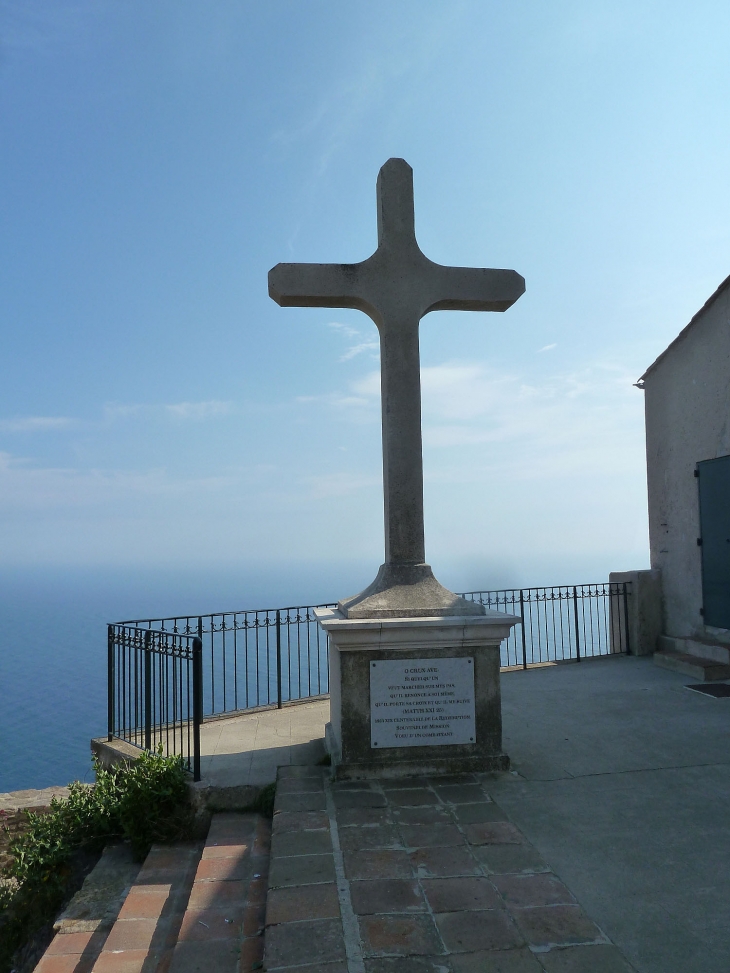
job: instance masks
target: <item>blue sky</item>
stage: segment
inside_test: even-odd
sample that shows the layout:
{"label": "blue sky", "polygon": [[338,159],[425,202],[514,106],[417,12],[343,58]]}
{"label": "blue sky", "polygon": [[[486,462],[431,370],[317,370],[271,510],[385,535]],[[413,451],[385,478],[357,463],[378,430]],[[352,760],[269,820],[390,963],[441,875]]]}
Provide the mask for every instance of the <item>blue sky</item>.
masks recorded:
{"label": "blue sky", "polygon": [[526,278],[527,294],[506,314],[436,312],[421,322],[427,556],[441,580],[457,588],[593,580],[648,563],[642,394],[632,385],[730,271],[730,7],[721,1],[541,0],[272,0],[266,3],[178,0],[0,0],[0,304],[2,343],[0,398],[0,566],[206,566],[311,572],[348,564],[366,585],[383,557],[377,332],[368,318],[354,311],[279,308],[267,297],[267,271],[279,261],[357,261],[375,249],[375,179],[386,158],[404,156],[414,168],[417,237],[424,252],[439,263],[514,268]]}

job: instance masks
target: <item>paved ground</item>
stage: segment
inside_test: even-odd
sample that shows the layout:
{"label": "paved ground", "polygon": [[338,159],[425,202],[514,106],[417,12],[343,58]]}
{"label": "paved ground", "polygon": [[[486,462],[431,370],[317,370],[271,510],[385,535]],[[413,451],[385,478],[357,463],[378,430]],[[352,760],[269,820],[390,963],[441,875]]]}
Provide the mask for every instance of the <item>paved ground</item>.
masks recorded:
{"label": "paved ground", "polygon": [[689,678],[654,666],[650,659],[620,657],[504,675],[503,680],[505,747],[519,776],[507,775],[489,785],[490,793],[580,901],[585,909],[641,973],[728,973],[730,963],[730,699],[714,699],[684,688]]}
{"label": "paved ground", "polygon": [[267,898],[264,967],[270,971],[340,973],[632,973],[621,954],[577,903],[576,899],[489,795],[487,775],[332,783],[320,768],[290,767],[279,771]]}
{"label": "paved ground", "polygon": [[201,729],[201,775],[204,783],[216,786],[261,785],[275,781],[278,767],[294,764],[316,764],[324,755],[323,737],[325,724],[329,719],[329,700],[325,699],[247,714],[242,716],[216,720],[204,723]]}
{"label": "paved ground", "polygon": [[[502,674],[505,747],[516,771],[490,783],[489,792],[600,927],[641,973],[726,973],[730,968],[730,739],[730,699],[715,699],[684,689],[689,678],[654,666],[650,659],[618,657]],[[262,783],[273,778],[276,764],[316,763],[328,704],[318,702],[207,724],[203,775],[239,783]]]}

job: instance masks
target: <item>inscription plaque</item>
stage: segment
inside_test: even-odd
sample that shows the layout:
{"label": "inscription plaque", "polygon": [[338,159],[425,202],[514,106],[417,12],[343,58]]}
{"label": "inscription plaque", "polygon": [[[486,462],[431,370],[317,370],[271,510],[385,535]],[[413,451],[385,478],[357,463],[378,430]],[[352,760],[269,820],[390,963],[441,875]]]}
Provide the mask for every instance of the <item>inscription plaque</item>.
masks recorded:
{"label": "inscription plaque", "polygon": [[371,748],[472,744],[476,742],[474,695],[474,658],[436,658],[377,661],[370,663]]}

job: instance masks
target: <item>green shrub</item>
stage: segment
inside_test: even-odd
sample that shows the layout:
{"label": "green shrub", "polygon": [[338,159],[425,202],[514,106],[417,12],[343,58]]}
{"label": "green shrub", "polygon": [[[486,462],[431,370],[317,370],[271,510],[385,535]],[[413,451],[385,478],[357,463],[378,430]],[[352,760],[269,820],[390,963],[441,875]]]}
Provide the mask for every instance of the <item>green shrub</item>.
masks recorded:
{"label": "green shrub", "polygon": [[95,760],[96,784],[92,786],[76,782],[70,785],[69,797],[64,800],[52,799],[50,812],[43,814],[28,813],[28,827],[24,833],[8,842],[12,860],[0,874],[0,973],[10,969],[11,955],[41,926],[52,918],[64,902],[70,875],[69,859],[77,849],[99,850],[112,838],[129,839],[136,859],[143,860],[153,842],[168,842],[186,838],[191,832],[193,817],[186,789],[187,776],[181,758],[143,751],[133,764],[113,770],[105,770]]}

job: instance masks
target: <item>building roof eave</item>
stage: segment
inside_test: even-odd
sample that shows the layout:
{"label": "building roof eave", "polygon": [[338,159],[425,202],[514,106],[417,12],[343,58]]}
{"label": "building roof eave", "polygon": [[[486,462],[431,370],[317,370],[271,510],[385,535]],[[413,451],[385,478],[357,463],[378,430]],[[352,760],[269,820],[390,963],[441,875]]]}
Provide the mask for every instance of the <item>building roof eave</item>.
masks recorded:
{"label": "building roof eave", "polygon": [[664,358],[668,354],[670,350],[682,340],[704,312],[711,306],[724,291],[730,287],[730,276],[728,276],[695,314],[688,323],[668,346],[646,370],[636,383],[638,387],[642,387],[646,378],[657,366]]}

